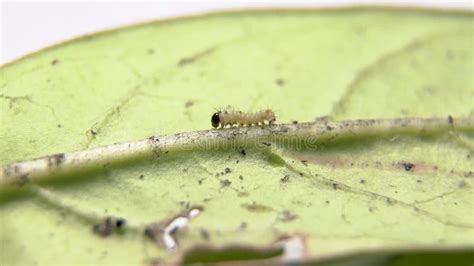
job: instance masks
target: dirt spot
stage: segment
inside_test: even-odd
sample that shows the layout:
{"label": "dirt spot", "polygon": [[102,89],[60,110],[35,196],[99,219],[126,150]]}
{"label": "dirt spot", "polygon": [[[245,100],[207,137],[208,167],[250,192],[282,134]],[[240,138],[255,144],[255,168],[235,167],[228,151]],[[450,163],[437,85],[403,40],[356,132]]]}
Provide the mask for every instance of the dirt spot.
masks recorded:
{"label": "dirt spot", "polygon": [[466,181],[463,180],[459,182],[458,185],[459,188],[463,188],[469,185],[468,184]]}
{"label": "dirt spot", "polygon": [[55,59],[51,61],[51,65],[53,66],[58,64],[59,62],[59,60],[57,59]]}
{"label": "dirt spot", "polygon": [[413,168],[415,168],[415,164],[413,163],[402,161],[398,161],[400,162],[396,162],[393,164],[397,167],[400,167],[406,171],[408,172],[412,172],[416,169]]}
{"label": "dirt spot", "polygon": [[204,229],[206,228],[201,228],[200,231],[200,235],[203,240],[208,241],[210,239],[210,235],[208,231],[209,230]]}
{"label": "dirt spot", "polygon": [[450,127],[454,127],[454,120],[452,116],[450,115],[448,115],[448,124],[452,126]]}
{"label": "dirt spot", "polygon": [[394,200],[390,198],[386,198],[386,200],[385,200],[387,204],[391,205],[394,204]]}
{"label": "dirt spot", "polygon": [[[245,191],[239,191],[238,193],[238,197],[248,197],[249,195],[249,193]],[[242,188],[243,190],[243,187]]]}
{"label": "dirt spot", "polygon": [[230,186],[232,183],[232,182],[227,179],[223,180],[220,181],[221,187],[221,188]]}
{"label": "dirt spot", "polygon": [[270,212],[274,210],[273,208],[265,205],[258,204],[255,202],[251,203],[253,204],[241,204],[241,207],[245,209],[250,212],[261,213]]}
{"label": "dirt spot", "polygon": [[225,174],[231,173],[231,169],[228,167],[227,166],[224,170]]}
{"label": "dirt spot", "polygon": [[180,67],[183,67],[187,65],[191,64],[204,57],[210,54],[214,51],[214,48],[209,48],[211,49],[207,49],[201,52],[199,52],[189,57],[184,57],[179,60],[177,64],[179,68]]}
{"label": "dirt spot", "polygon": [[284,183],[288,182],[290,177],[291,176],[287,174],[282,178],[279,180],[283,183]]}
{"label": "dirt spot", "polygon": [[412,171],[415,166],[415,164],[407,162],[401,162],[401,164],[405,170],[406,171]]}
{"label": "dirt spot", "polygon": [[278,214],[277,219],[278,221],[285,222],[289,222],[294,220],[298,218],[298,215],[295,214],[288,210],[284,210]]}
{"label": "dirt spot", "polygon": [[52,155],[46,157],[47,159],[48,167],[58,167],[62,164],[65,159],[65,157],[64,153],[61,153]]}
{"label": "dirt spot", "polygon": [[268,147],[272,146],[271,145],[271,143],[266,142],[262,142],[262,144]]}
{"label": "dirt spot", "polygon": [[285,85],[285,81],[283,79],[279,78],[275,80],[275,83],[279,86],[284,86]]}
{"label": "dirt spot", "polygon": [[154,49],[150,48],[148,49],[147,50],[147,54],[151,55],[155,53]]}
{"label": "dirt spot", "polygon": [[474,171],[468,171],[470,172],[466,172],[464,173],[464,177],[470,178],[468,177],[474,177]]}
{"label": "dirt spot", "polygon": [[246,156],[246,152],[245,149],[241,149],[240,152],[240,153],[242,156]]}
{"label": "dirt spot", "polygon": [[124,227],[126,222],[125,219],[121,218],[117,218],[109,216],[99,223],[94,225],[93,228],[93,233],[94,233],[102,237],[106,237],[110,235],[115,231],[120,230]]}
{"label": "dirt spot", "polygon": [[185,107],[186,108],[188,108],[194,105],[194,101],[190,100],[188,100],[187,102],[186,100]]}

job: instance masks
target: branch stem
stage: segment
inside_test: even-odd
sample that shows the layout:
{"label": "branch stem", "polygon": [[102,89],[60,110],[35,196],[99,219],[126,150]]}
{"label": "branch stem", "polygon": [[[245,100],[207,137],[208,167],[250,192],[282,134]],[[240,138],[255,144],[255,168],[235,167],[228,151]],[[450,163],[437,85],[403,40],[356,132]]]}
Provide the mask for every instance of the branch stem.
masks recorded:
{"label": "branch stem", "polygon": [[161,136],[153,136],[143,140],[121,143],[86,150],[55,154],[3,166],[0,175],[0,186],[8,184],[18,184],[22,185],[30,181],[36,181],[48,176],[64,173],[71,170],[94,169],[109,164],[141,157],[166,155],[168,152],[201,149],[210,149],[214,147],[225,147],[230,144],[236,145],[257,144],[267,141],[276,142],[283,140],[319,140],[359,136],[370,134],[393,134],[410,133],[414,134],[427,133],[439,133],[453,131],[474,131],[474,118],[460,118],[455,120],[450,116],[446,118],[414,118],[392,119],[358,120],[335,122],[321,121],[293,124],[278,124],[271,127],[266,126],[262,127],[258,126],[233,128],[218,130],[214,129]]}

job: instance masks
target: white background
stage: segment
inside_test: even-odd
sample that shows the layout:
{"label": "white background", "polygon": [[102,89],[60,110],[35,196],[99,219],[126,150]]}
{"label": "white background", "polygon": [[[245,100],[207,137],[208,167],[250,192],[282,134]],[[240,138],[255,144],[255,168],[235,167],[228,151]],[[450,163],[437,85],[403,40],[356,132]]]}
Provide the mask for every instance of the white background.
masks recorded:
{"label": "white background", "polygon": [[445,0],[439,1],[352,1],[347,0],[305,1],[182,1],[96,1],[24,1],[0,0],[1,25],[0,30],[0,65],[24,55],[59,42],[85,34],[115,27],[126,24],[149,20],[227,9],[265,7],[306,7],[329,6],[353,4],[378,4],[427,6],[439,8],[474,9],[474,0],[454,1]]}

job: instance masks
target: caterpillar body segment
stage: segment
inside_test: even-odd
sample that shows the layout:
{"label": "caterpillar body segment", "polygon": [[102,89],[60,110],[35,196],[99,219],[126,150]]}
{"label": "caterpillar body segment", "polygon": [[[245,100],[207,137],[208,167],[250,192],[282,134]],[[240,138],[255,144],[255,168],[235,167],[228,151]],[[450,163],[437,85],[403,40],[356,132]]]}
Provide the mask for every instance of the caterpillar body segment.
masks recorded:
{"label": "caterpillar body segment", "polygon": [[267,121],[269,126],[273,125],[276,120],[274,112],[270,109],[266,109],[255,113],[248,113],[240,111],[230,110],[222,110],[218,111],[212,115],[211,119],[211,123],[214,128],[220,127],[223,128],[228,125],[233,126],[233,125],[244,126],[260,125],[265,125],[265,121]]}

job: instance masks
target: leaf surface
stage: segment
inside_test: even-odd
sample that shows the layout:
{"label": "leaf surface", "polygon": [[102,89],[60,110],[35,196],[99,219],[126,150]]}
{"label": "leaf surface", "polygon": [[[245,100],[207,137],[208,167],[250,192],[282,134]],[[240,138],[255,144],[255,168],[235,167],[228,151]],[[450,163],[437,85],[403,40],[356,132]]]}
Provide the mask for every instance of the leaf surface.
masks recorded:
{"label": "leaf surface", "polygon": [[[309,121],[325,116],[334,120],[407,117],[474,117],[473,17],[471,13],[381,8],[345,8],[336,10],[252,11],[221,13],[142,24],[87,36],[49,48],[0,68],[0,165],[54,153],[86,149],[124,141],[209,128],[213,109],[230,105],[244,111],[256,111],[270,107],[276,112],[278,122]],[[117,167],[104,166],[104,170],[35,186],[37,193],[1,198],[0,261],[8,263],[126,263],[137,264],[177,260],[184,251],[197,246],[224,247],[228,245],[267,248],[284,235],[304,236],[308,256],[318,258],[362,250],[367,251],[389,248],[438,247],[472,247],[474,243],[473,158],[474,135],[471,131],[448,134],[382,134],[371,137],[356,136],[350,139],[321,141],[314,147],[302,146],[298,143],[271,143],[270,147],[236,147],[219,150],[195,150],[155,157]],[[193,206],[201,206],[203,212],[177,233],[178,251],[171,252],[142,235],[149,223],[170,219]],[[93,224],[87,217],[110,216],[126,218],[127,223],[123,232],[103,238],[92,232]]]}

